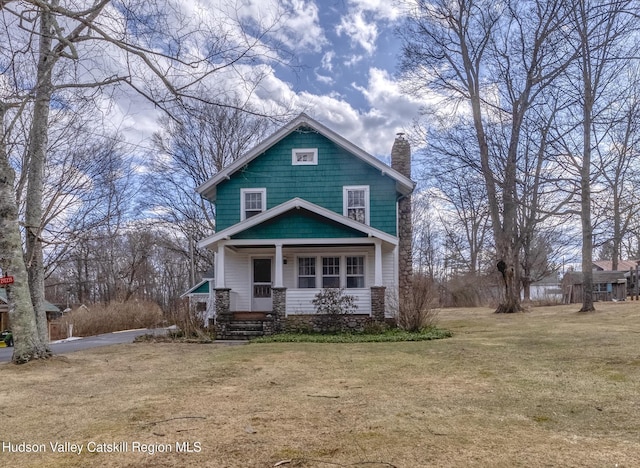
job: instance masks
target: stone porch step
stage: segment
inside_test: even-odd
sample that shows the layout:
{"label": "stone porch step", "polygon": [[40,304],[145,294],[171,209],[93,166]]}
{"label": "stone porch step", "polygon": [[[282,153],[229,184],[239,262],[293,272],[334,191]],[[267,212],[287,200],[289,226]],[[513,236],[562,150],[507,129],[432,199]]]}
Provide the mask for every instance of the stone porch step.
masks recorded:
{"label": "stone porch step", "polygon": [[229,330],[246,331],[258,331],[263,332],[263,321],[253,320],[244,320],[242,321],[236,320],[229,322]]}
{"label": "stone porch step", "polygon": [[253,317],[250,319],[239,319],[234,317],[227,325],[224,334],[220,334],[215,338],[222,340],[246,340],[264,335],[264,320],[257,319]]}

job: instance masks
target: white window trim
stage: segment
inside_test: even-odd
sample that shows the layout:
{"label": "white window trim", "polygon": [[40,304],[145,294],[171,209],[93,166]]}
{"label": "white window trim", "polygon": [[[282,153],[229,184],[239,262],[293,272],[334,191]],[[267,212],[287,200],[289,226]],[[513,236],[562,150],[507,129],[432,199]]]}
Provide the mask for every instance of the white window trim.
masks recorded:
{"label": "white window trim", "polygon": [[241,210],[240,215],[241,221],[244,221],[246,219],[245,198],[245,193],[260,193],[262,197],[262,212],[266,210],[267,198],[267,188],[244,188],[240,190],[240,205],[241,203],[240,210]]}
{"label": "white window trim", "polygon": [[365,198],[365,224],[370,226],[370,187],[367,185],[362,185],[358,186],[343,186],[343,216],[348,217],[348,192],[358,190],[364,190]]}
{"label": "white window trim", "polygon": [[[370,287],[367,280],[368,254],[364,252],[361,253],[339,253],[333,254],[329,253],[325,254],[302,254],[295,255],[295,274],[294,278],[295,282],[295,289],[323,289],[323,263],[322,259],[328,257],[339,257],[339,280],[340,288],[343,288],[347,290],[354,289],[361,289]],[[364,279],[364,288],[347,288],[346,257],[363,257]],[[315,288],[299,288],[299,276],[300,278],[298,267],[299,258],[315,258]]]}
{"label": "white window trim", "polygon": [[[317,255],[313,254],[306,255],[300,254],[301,255],[296,255],[295,260],[295,289],[317,289],[318,283],[318,259]],[[302,275],[302,277],[314,277],[314,288],[299,288],[299,279],[301,276],[299,272],[299,262],[301,258],[314,258],[315,261],[314,266],[315,273],[314,276],[308,275]]]}
{"label": "white window trim", "polygon": [[[292,165],[318,165],[318,148],[293,148],[292,151]],[[313,155],[312,161],[297,161],[296,154],[301,152],[306,153],[312,153]]]}
{"label": "white window trim", "polygon": [[[344,288],[349,289],[347,285],[349,277],[363,277],[363,284],[367,285],[366,284],[366,277],[367,269],[366,271],[367,263],[367,259],[365,254],[348,254],[344,256]],[[363,259],[362,267],[363,267],[362,275],[349,275],[348,270],[347,262],[347,258],[354,258],[358,257]],[[359,288],[352,288],[357,289]]]}

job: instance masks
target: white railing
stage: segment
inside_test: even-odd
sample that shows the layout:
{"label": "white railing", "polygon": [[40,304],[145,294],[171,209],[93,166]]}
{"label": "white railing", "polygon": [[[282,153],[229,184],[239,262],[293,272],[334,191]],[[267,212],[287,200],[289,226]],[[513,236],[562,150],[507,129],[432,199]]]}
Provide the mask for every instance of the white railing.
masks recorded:
{"label": "white railing", "polygon": [[[320,288],[308,288],[304,289],[287,289],[286,294],[286,315],[296,315],[315,314],[315,308],[312,302],[315,297],[321,290]],[[344,290],[344,294],[354,296],[357,307],[356,314],[371,314],[371,290],[368,288],[352,288]]]}

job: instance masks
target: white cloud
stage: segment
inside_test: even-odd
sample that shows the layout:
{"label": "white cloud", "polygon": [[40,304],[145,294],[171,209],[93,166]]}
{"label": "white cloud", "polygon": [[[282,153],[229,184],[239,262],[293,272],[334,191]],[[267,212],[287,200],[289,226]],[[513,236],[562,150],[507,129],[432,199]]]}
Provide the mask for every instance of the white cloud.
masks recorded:
{"label": "white cloud", "polygon": [[347,66],[349,67],[353,67],[364,60],[365,57],[362,55],[353,55],[346,58],[343,63]]}
{"label": "white cloud", "polygon": [[336,33],[340,36],[344,35],[350,38],[352,43],[362,48],[369,55],[373,54],[376,49],[376,42],[380,33],[379,24],[393,23],[402,17],[402,11],[396,2],[391,2],[387,0],[348,0],[347,5],[347,14],[341,19],[340,23],[336,28]]}
{"label": "white cloud", "polygon": [[375,45],[378,35],[378,27],[374,20],[366,18],[366,13],[361,10],[355,10],[349,12],[346,16],[342,18],[340,23],[336,28],[336,33],[340,36],[345,35],[349,37],[352,42],[358,45],[362,48],[370,55],[375,51]]}
{"label": "white cloud", "polygon": [[399,19],[402,15],[402,12],[397,2],[386,0],[348,0],[348,5],[350,9],[358,11],[365,11],[371,13],[376,20],[395,21]]}
{"label": "white cloud", "polygon": [[[288,47],[299,50],[306,49],[318,52],[327,42],[324,32],[320,24],[318,7],[313,0],[243,0],[240,6],[235,6],[238,15],[245,20],[249,19],[256,24],[267,25],[274,25],[270,33]],[[221,0],[210,0],[214,3]]]}
{"label": "white cloud", "polygon": [[335,53],[332,49],[332,51],[329,51],[324,54],[321,60],[321,65],[323,69],[329,71],[329,72],[333,71],[333,60],[335,57]]}
{"label": "white cloud", "polygon": [[318,81],[325,84],[330,85],[334,83],[334,79],[330,76],[323,75],[319,73],[316,70],[315,74],[317,81]]}

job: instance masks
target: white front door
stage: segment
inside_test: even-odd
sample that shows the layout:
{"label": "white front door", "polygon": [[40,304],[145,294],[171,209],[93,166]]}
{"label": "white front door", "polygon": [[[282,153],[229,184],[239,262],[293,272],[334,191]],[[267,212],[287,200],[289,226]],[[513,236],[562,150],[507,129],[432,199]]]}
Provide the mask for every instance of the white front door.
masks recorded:
{"label": "white front door", "polygon": [[272,296],[271,292],[272,280],[272,258],[253,258],[252,263],[252,311],[272,311]]}

